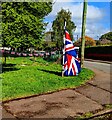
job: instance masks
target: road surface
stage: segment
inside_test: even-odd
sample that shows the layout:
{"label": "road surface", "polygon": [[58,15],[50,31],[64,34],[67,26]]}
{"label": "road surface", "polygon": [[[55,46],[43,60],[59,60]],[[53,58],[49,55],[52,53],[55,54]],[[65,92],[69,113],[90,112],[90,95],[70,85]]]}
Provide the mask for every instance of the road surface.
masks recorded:
{"label": "road surface", "polygon": [[94,80],[89,82],[89,83],[94,85],[100,88],[109,91],[107,92],[112,92],[111,86],[112,82],[111,80],[112,76],[112,68],[111,70],[112,67],[110,63],[108,64],[109,63],[104,63],[93,61],[84,61],[84,67],[86,67],[94,71],[95,72],[95,76],[96,76]]}
{"label": "road surface", "polygon": [[84,67],[86,67],[93,70],[93,68],[97,69],[110,74],[111,72],[112,74],[111,66],[112,68],[112,65],[107,63],[96,62],[90,61],[84,61]]}

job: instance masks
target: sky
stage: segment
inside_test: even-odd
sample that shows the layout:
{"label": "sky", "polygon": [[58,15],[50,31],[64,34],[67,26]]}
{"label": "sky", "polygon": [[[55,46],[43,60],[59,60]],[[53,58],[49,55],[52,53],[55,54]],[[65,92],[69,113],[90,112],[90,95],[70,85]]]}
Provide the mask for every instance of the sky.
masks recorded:
{"label": "sky", "polygon": [[[87,12],[86,29],[86,35],[91,37],[96,40],[100,38],[100,36],[110,31],[110,1],[108,0],[102,0],[104,2],[101,2],[101,0],[92,0],[88,0]],[[50,31],[48,30],[52,29],[52,23],[55,19],[57,14],[62,8],[66,10],[68,10],[69,9],[72,14],[72,20],[75,24],[76,26],[76,30],[74,31],[73,32],[74,39],[76,40],[76,39],[81,37],[82,21],[83,5],[83,1],[79,0],[55,0],[55,2],[53,6],[52,12],[47,16],[46,16],[44,21],[49,23],[46,28],[46,31]]]}

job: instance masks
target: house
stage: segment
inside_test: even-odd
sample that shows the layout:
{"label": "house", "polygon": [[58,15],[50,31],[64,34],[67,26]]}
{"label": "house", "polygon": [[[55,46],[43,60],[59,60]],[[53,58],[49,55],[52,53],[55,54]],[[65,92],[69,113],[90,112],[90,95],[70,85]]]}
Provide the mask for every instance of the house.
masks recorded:
{"label": "house", "polygon": [[45,41],[53,41],[52,37],[52,33],[54,32],[51,31],[49,31],[45,33]]}
{"label": "house", "polygon": [[100,44],[104,45],[102,44],[108,44],[112,43],[112,41],[105,38],[106,39],[101,39],[99,40]]}

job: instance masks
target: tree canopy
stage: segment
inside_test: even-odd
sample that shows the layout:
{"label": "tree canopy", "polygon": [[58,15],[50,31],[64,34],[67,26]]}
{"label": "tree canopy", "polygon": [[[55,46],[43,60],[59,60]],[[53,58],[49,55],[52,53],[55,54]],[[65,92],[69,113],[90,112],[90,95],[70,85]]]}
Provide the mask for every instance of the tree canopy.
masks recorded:
{"label": "tree canopy", "polygon": [[71,16],[71,12],[69,10],[67,11],[63,9],[62,8],[60,12],[58,12],[58,13],[55,20],[54,20],[52,25],[53,33],[53,40],[56,41],[56,46],[60,49],[61,49],[63,45],[63,41],[64,29],[64,20],[66,20],[66,28],[70,34],[72,39],[73,39],[73,34],[72,36],[73,29],[74,31],[76,27],[74,23],[73,21],[72,23]]}
{"label": "tree canopy", "polygon": [[100,39],[106,39],[112,41],[112,32],[109,32],[105,34],[100,37]]}
{"label": "tree canopy", "polygon": [[41,41],[43,36],[43,32],[45,28],[45,24],[46,25],[43,21],[44,17],[50,13],[52,9],[52,2],[3,2],[2,5],[2,45],[5,46],[9,46],[15,48],[27,48],[37,46],[39,45]]}

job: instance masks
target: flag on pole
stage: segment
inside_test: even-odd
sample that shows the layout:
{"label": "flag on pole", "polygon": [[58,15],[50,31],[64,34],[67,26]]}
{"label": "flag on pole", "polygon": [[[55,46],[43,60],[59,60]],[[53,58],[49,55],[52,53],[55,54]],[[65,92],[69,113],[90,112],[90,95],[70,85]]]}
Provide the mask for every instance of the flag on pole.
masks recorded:
{"label": "flag on pole", "polygon": [[77,56],[78,56],[72,41],[70,37],[70,35],[66,29],[65,32],[65,39],[64,44],[65,42],[64,49],[64,58],[63,56],[64,62],[64,75],[67,76],[74,76],[79,74],[81,70],[79,58],[78,60]]}

